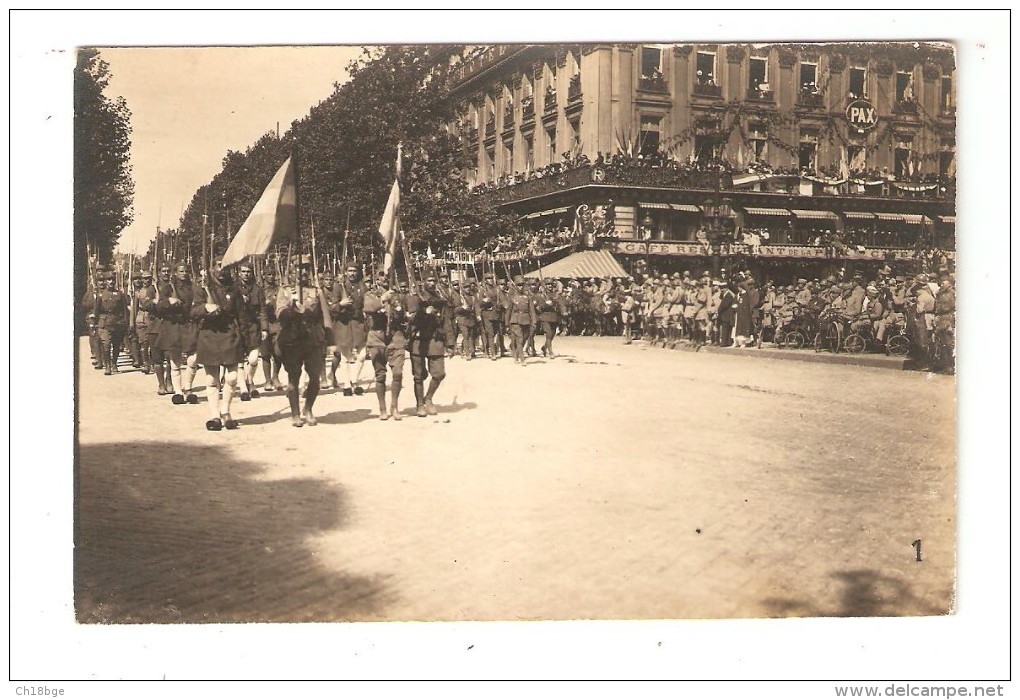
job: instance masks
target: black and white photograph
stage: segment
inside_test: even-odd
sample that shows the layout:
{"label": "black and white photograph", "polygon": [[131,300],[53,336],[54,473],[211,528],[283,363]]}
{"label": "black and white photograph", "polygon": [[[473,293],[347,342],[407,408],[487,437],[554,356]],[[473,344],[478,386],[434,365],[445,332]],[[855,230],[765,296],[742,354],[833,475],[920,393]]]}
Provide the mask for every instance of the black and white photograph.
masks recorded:
{"label": "black and white photograph", "polygon": [[[978,558],[1009,555],[1009,529],[979,554],[962,535],[985,517],[1009,523],[1008,456],[965,432],[984,416],[1001,429],[1009,408],[965,415],[971,400],[999,390],[964,351],[978,340],[1008,372],[1009,339],[980,333],[974,301],[994,292],[1008,305],[1007,247],[989,257],[990,213],[1008,217],[1008,131],[990,136],[972,83],[985,50],[1001,67],[1009,51],[1006,13],[885,13],[888,31],[868,24],[868,11],[775,12],[777,22],[743,23],[739,12],[723,12],[724,28],[697,12],[592,13],[587,33],[565,26],[583,13],[533,11],[532,22],[563,22],[563,32],[425,30],[461,13],[104,13],[129,25],[211,21],[179,39],[128,40],[124,31],[74,33],[56,67],[63,134],[51,157],[68,173],[57,188],[62,226],[10,262],[36,272],[59,262],[55,356],[69,382],[58,400],[67,419],[53,459],[33,461],[31,449],[47,437],[11,426],[12,596],[27,583],[15,562],[33,550],[13,503],[25,469],[25,494],[60,483],[58,550],[53,622],[97,655],[107,642],[141,655],[131,664],[74,662],[51,675],[27,653],[15,677],[64,680],[423,678],[677,678],[695,680],[1008,679],[998,647],[975,672],[916,657],[941,635],[961,643]],[[577,651],[590,642],[636,656],[629,668],[529,660],[568,629]],[[283,654],[304,635],[335,642],[351,672],[314,665],[320,646],[292,666],[251,665],[273,646]],[[198,651],[209,638],[258,650],[217,667]],[[804,663],[766,662],[784,641],[807,647]],[[404,658],[420,649],[459,656],[430,667]],[[726,650],[753,639],[762,658],[744,663]],[[500,11],[462,13],[478,28],[500,23]],[[1002,167],[973,161],[994,137]],[[973,471],[998,472],[996,486],[967,487]],[[309,39],[294,41],[291,23],[313,25]],[[506,11],[511,26],[528,27],[527,11]],[[701,638],[719,665],[698,665]],[[623,15],[644,21],[595,32]],[[175,663],[165,654],[171,641],[187,647]],[[216,25],[252,22],[251,36]],[[960,499],[979,490],[993,497],[976,505]],[[149,641],[164,650],[159,661],[141,651]],[[997,592],[980,604],[1009,609]]]}

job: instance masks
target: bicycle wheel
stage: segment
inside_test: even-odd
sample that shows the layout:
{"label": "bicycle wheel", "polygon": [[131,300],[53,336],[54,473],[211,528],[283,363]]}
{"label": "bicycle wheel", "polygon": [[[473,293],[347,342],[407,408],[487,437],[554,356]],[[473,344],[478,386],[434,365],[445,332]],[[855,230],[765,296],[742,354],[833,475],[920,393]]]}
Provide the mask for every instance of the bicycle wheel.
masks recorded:
{"label": "bicycle wheel", "polygon": [[815,333],[813,341],[813,348],[816,353],[820,352],[823,348],[824,338],[821,331]]}
{"label": "bicycle wheel", "polygon": [[843,347],[849,353],[855,354],[863,352],[867,346],[867,341],[863,336],[857,333],[853,333],[848,336],[844,342]]}
{"label": "bicycle wheel", "polygon": [[833,322],[828,325],[826,335],[826,344],[829,350],[837,354],[841,349],[843,340],[842,335],[842,328],[840,324],[836,322]]}
{"label": "bicycle wheel", "polygon": [[891,355],[899,357],[906,356],[910,350],[910,339],[905,335],[895,335],[888,339],[886,346],[887,352]]}
{"label": "bicycle wheel", "polygon": [[791,348],[796,349],[800,349],[805,345],[806,341],[804,334],[800,331],[794,330],[787,334],[786,339],[786,345]]}

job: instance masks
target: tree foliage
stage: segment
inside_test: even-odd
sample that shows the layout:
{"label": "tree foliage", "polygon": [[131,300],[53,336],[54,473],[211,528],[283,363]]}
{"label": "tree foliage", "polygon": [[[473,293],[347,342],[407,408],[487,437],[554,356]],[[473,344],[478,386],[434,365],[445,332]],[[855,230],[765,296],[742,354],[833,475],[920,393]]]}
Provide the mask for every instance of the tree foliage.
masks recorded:
{"label": "tree foliage", "polygon": [[[313,220],[319,253],[339,250],[346,229],[351,253],[366,263],[374,252],[381,260],[381,243],[377,228],[396,173],[397,144],[403,144],[401,222],[412,248],[423,250],[430,245],[435,252],[471,245],[514,222],[485,207],[470,195],[462,175],[466,154],[458,137],[446,133],[444,126],[451,121],[452,108],[446,94],[447,76],[452,57],[459,55],[463,47],[446,45],[389,46],[367,51],[347,68],[351,78],[281,135],[268,133],[244,152],[227,152],[221,171],[195,194],[181,221],[181,244],[199,250],[204,210],[220,232],[229,217],[231,234],[235,233],[280,165],[292,150],[298,157],[301,228],[306,241]],[[227,244],[225,235],[217,235],[216,253],[221,255]]]}
{"label": "tree foliage", "polygon": [[131,142],[130,112],[123,97],[111,98],[103,94],[110,81],[109,67],[96,49],[83,49],[78,52],[73,82],[74,96],[74,148],[73,159],[75,291],[78,300],[84,292],[87,276],[87,245],[102,263],[109,262],[122,230],[133,220],[132,207],[134,188],[129,161]]}

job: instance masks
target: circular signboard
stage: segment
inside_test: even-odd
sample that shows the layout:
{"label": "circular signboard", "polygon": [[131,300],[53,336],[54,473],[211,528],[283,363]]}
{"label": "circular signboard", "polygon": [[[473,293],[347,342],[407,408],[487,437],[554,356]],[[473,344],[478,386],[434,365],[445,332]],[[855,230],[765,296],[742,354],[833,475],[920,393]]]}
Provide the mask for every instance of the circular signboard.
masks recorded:
{"label": "circular signboard", "polygon": [[854,99],[846,108],[846,118],[850,126],[860,131],[871,129],[877,125],[878,119],[875,107],[871,102],[865,99]]}

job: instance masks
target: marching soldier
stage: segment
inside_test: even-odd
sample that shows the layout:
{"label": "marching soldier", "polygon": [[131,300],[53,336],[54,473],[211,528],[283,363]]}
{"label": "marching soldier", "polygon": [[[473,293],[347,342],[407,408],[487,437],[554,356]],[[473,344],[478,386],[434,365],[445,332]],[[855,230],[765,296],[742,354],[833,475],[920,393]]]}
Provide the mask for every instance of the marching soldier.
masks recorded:
{"label": "marching soldier", "polygon": [[263,339],[268,333],[264,328],[266,324],[264,317],[266,303],[262,295],[264,290],[255,283],[254,269],[250,263],[242,262],[238,268],[238,278],[234,286],[235,294],[237,322],[239,326],[242,358],[240,370],[243,371],[244,387],[240,394],[240,400],[245,401],[261,396],[256,388],[254,379],[259,360],[260,349]]}
{"label": "marching soldier", "polygon": [[162,264],[158,272],[159,278],[153,286],[151,295],[139,300],[139,310],[146,312],[146,340],[151,362],[155,372],[158,386],[157,395],[161,396],[173,394],[173,389],[168,372],[167,358],[164,350],[159,347],[158,340],[162,322],[158,314],[157,305],[159,298],[159,287],[168,285],[171,278],[171,267],[167,264]]}
{"label": "marching soldier", "polygon": [[134,279],[131,300],[131,318],[130,347],[134,366],[142,368],[145,374],[151,373],[153,369],[149,329],[149,310],[155,297],[155,288],[151,285],[152,277],[151,272],[143,271]]}
{"label": "marching soldier", "polygon": [[526,292],[531,298],[536,314],[535,318],[528,328],[525,351],[530,356],[537,357],[538,353],[535,347],[535,338],[538,326],[537,311],[539,303],[540,289],[540,284],[538,279],[533,279],[528,282]]}
{"label": "marching soldier", "polygon": [[491,360],[497,360],[497,337],[499,337],[499,356],[502,356],[501,318],[502,312],[501,292],[496,283],[494,275],[490,273],[485,275],[485,281],[479,291],[479,304],[481,315],[482,341],[484,354]]}
{"label": "marching soldier", "polygon": [[[230,413],[230,406],[237,389],[237,377],[238,367],[243,357],[242,329],[239,323],[242,303],[228,270],[219,269],[214,272],[219,278],[213,279],[203,272],[204,283],[194,290],[191,316],[197,321],[196,361],[203,366],[206,376],[206,390],[210,419],[206,421],[206,430],[217,431],[225,428],[232,431],[240,426]],[[225,372],[224,382],[221,388],[221,369]]]}
{"label": "marching soldier", "polygon": [[114,287],[115,274],[111,272],[100,273],[97,292],[88,292],[83,300],[83,308],[94,313],[100,349],[99,357],[104,369],[104,375],[118,374],[117,361],[120,347],[126,329],[128,314],[128,303],[126,297]]}
{"label": "marching soldier", "polygon": [[[297,427],[318,425],[312,409],[320,390],[320,376],[325,357],[325,322],[328,317],[323,311],[327,304],[321,289],[311,281],[312,267],[311,256],[304,255],[300,257],[298,284],[293,286],[281,286],[278,292],[275,309],[281,328],[276,341],[279,348],[279,354],[288,377],[287,391],[293,426]],[[305,403],[302,411],[299,401],[299,386],[302,369],[307,373],[308,381],[305,391]]]}
{"label": "marching soldier", "polygon": [[[191,319],[191,311],[194,300],[194,286],[189,278],[187,266],[179,262],[174,269],[174,274],[158,287],[157,315],[161,320],[157,347],[168,356],[171,367],[170,375],[173,391],[172,402],[176,405],[198,403],[198,398],[192,391],[197,362],[194,354],[197,346],[197,333]],[[182,363],[185,369],[182,377]]]}
{"label": "marching soldier", "polygon": [[345,278],[336,284],[333,293],[329,298],[329,307],[333,320],[333,332],[336,348],[333,353],[333,361],[330,374],[331,387],[340,388],[337,382],[336,373],[338,366],[342,367],[341,379],[344,397],[364,393],[364,389],[358,384],[365,359],[365,346],[367,338],[367,332],[363,307],[364,295],[367,290],[360,278],[358,267],[350,263],[345,270]]}
{"label": "marching soldier", "polygon": [[554,280],[547,280],[545,291],[539,294],[536,310],[538,314],[537,320],[541,322],[543,334],[545,339],[542,348],[542,354],[551,359],[555,357],[552,345],[559,326],[561,315],[565,313],[565,305],[562,297],[556,289],[556,284]]}
{"label": "marching soldier", "polygon": [[[449,303],[438,291],[436,273],[430,272],[425,279],[423,288],[416,294],[409,295],[407,299],[407,313],[410,318],[410,351],[418,418],[438,413],[433,404],[433,397],[445,376],[445,353],[454,347],[455,340]],[[429,387],[425,390],[424,381],[426,376],[431,376]]]}
{"label": "marching soldier", "polygon": [[277,351],[276,339],[281,327],[276,314],[276,301],[279,291],[275,270],[267,266],[263,274],[263,283],[261,299],[262,305],[261,321],[262,325],[260,352],[265,382],[262,389],[267,390],[282,391],[282,386],[279,380],[279,373],[283,363]]}
{"label": "marching soldier", "polygon": [[[374,287],[364,295],[364,308],[368,330],[366,344],[368,358],[371,362],[375,373],[375,386],[380,412],[380,420],[401,420],[398,403],[401,391],[406,348],[405,324],[407,320],[406,307],[406,296],[391,290],[385,275],[380,275]],[[387,366],[391,375],[391,400],[388,409],[386,402],[386,384]]]}
{"label": "marching soldier", "polygon": [[481,320],[481,309],[476,291],[472,282],[465,282],[459,290],[455,289],[452,297],[452,301],[458,332],[462,335],[460,351],[462,356],[469,361],[473,359],[475,348],[477,327]]}
{"label": "marching soldier", "polygon": [[523,366],[525,362],[525,347],[532,328],[537,323],[537,315],[534,300],[524,289],[524,279],[521,275],[514,278],[514,285],[507,300],[506,325],[510,328],[515,362]]}

